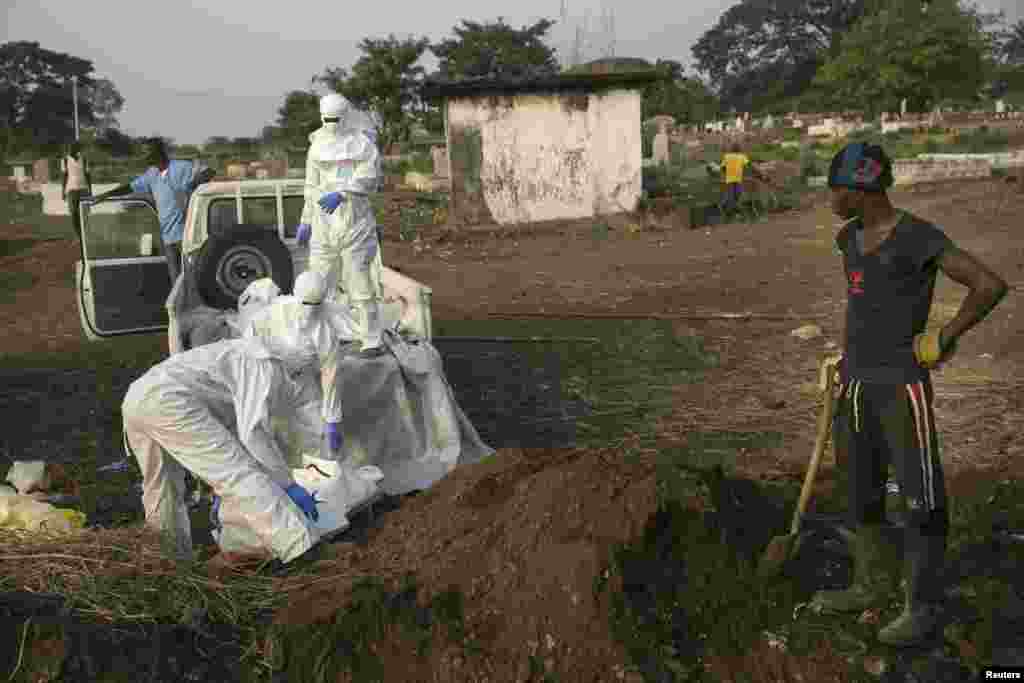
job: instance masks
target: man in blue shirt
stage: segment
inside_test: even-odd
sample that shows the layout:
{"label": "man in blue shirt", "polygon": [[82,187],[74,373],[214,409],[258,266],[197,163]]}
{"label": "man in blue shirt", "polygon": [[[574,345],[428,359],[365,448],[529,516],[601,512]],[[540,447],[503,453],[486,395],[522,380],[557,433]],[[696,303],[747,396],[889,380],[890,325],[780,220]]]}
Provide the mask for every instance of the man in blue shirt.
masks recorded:
{"label": "man in blue shirt", "polygon": [[167,260],[172,287],[177,280],[181,267],[181,247],[189,198],[197,186],[213,178],[213,171],[197,161],[170,160],[163,140],[155,139],[148,143],[147,163],[151,165],[145,172],[128,183],[117,187],[96,197],[97,201],[120,195],[150,193],[157,207],[164,251]]}

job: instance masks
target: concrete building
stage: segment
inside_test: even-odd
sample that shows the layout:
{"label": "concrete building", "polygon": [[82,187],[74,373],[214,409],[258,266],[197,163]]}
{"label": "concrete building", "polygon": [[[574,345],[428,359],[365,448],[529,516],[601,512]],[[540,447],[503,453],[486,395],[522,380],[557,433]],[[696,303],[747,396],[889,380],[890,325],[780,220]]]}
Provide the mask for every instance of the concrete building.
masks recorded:
{"label": "concrete building", "polygon": [[634,210],[641,193],[642,148],[641,143],[641,88],[664,77],[650,69],[603,73],[569,73],[512,78],[483,78],[454,81],[429,80],[423,94],[441,100],[451,182],[449,215],[459,222],[508,224],[561,219],[574,219]]}

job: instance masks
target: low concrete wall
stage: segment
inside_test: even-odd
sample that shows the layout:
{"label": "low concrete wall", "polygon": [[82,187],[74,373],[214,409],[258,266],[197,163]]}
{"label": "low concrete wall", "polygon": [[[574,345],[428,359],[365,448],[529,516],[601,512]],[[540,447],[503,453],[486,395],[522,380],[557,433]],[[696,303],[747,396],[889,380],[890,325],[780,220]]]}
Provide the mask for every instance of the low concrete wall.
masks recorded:
{"label": "low concrete wall", "polygon": [[1003,169],[1019,166],[1024,166],[1024,149],[1007,152],[983,154],[918,154],[917,159],[928,161],[952,161],[985,160],[991,163],[992,167]]}
{"label": "low concrete wall", "polygon": [[893,162],[894,184],[898,186],[929,182],[934,182],[958,179],[970,179],[991,177],[993,165],[990,160],[982,159],[934,160],[912,159],[900,159]]}

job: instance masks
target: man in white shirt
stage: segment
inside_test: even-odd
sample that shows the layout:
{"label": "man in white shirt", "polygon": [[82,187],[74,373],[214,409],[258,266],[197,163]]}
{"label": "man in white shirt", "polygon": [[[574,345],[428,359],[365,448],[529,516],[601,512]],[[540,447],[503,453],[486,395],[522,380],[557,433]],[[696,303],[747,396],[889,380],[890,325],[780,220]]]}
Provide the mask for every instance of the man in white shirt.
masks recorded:
{"label": "man in white shirt", "polygon": [[62,185],[62,198],[66,201],[76,234],[81,241],[81,227],[79,203],[83,195],[90,195],[92,185],[87,163],[81,152],[81,145],[77,142],[69,144],[67,153],[62,161],[63,180]]}

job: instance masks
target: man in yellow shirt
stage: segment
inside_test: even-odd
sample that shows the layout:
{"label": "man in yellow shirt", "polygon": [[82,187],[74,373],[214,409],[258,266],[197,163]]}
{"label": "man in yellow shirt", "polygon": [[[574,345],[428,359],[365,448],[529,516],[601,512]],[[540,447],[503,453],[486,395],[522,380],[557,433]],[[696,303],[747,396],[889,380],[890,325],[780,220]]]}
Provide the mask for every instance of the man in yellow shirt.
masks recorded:
{"label": "man in yellow shirt", "polygon": [[742,184],[745,168],[752,163],[742,151],[741,146],[735,142],[730,148],[728,153],[723,155],[722,164],[725,177],[725,191],[724,204],[726,208],[733,209],[737,206],[742,193]]}

